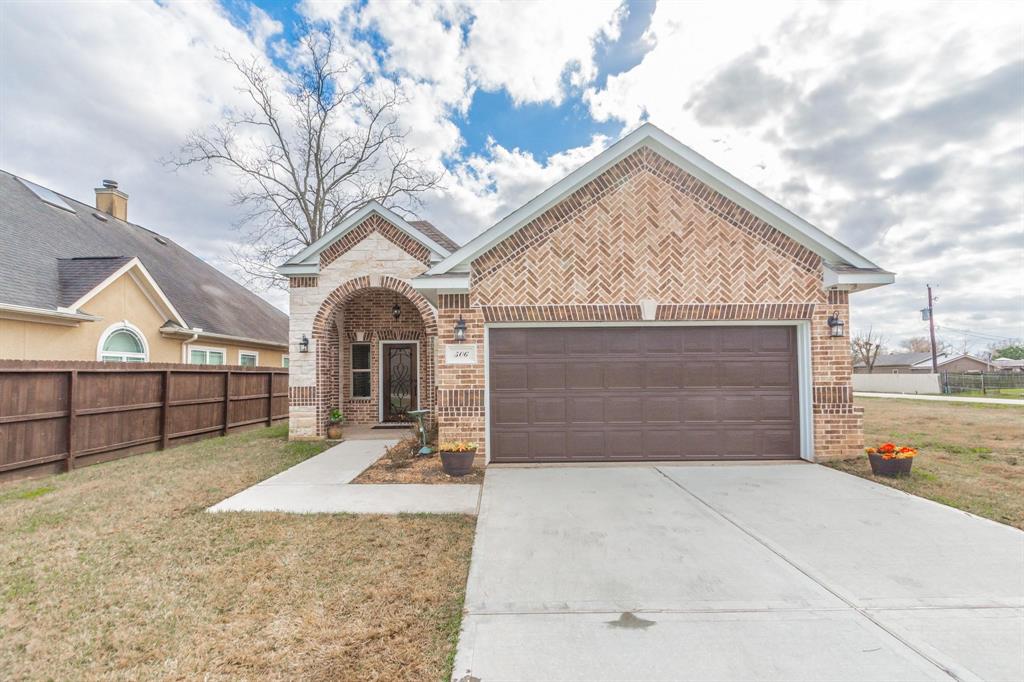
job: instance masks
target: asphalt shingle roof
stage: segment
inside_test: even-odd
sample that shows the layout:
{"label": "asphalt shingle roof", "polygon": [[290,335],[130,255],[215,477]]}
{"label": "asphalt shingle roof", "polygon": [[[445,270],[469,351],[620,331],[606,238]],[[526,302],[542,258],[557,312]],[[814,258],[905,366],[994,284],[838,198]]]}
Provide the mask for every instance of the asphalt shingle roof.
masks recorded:
{"label": "asphalt shingle roof", "polygon": [[[0,260],[3,270],[0,280],[0,302],[52,310],[74,300],[73,294],[91,281],[97,283],[119,266],[112,267],[117,260],[138,257],[189,326],[201,328],[207,332],[255,339],[275,343],[288,343],[288,316],[168,238],[135,224],[104,215],[105,220],[96,216],[94,207],[61,195],[74,213],[53,206],[43,201],[7,171],[0,171]],[[67,259],[81,261],[68,264]]]}
{"label": "asphalt shingle roof", "polygon": [[126,256],[106,257],[62,258],[58,259],[58,304],[63,307],[69,307],[102,282],[109,276],[132,259]]}
{"label": "asphalt shingle roof", "polygon": [[415,220],[408,223],[420,230],[423,234],[431,239],[438,244],[446,248],[451,252],[457,251],[461,246],[427,220]]}

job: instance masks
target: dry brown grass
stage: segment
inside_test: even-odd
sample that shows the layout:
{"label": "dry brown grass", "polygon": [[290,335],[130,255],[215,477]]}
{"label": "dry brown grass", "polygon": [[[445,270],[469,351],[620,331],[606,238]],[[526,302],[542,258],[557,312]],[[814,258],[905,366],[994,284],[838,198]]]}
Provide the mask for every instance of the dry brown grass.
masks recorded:
{"label": "dry brown grass", "polygon": [[856,401],[865,408],[865,439],[869,446],[887,441],[919,448],[910,477],[894,478],[872,476],[866,455],[827,463],[829,466],[1019,528],[1024,528],[1024,409],[1018,407],[890,399],[866,398]]}
{"label": "dry brown grass", "polygon": [[440,458],[437,454],[427,457],[411,457],[413,448],[419,448],[420,442],[416,437],[409,437],[388,449],[384,455],[351,482],[358,484],[404,483],[437,484],[482,484],[484,476],[484,468],[483,457],[475,459],[473,473],[460,477],[451,477],[443,471]]}
{"label": "dry brown grass", "polygon": [[206,506],[320,451],[322,444],[285,443],[282,427],[228,437],[82,469],[71,474],[0,486],[0,679],[281,679],[436,680],[446,677],[457,634],[474,525],[473,518],[458,516],[377,516],[254,514],[206,514]]}

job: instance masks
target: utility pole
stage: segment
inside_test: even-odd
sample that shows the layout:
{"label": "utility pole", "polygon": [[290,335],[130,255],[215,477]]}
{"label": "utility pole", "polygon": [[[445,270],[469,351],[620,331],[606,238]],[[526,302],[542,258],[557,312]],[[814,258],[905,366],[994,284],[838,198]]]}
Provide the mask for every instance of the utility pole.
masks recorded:
{"label": "utility pole", "polygon": [[937,356],[935,332],[933,308],[933,299],[931,286],[927,283],[928,305],[927,309],[930,331],[930,338],[932,362],[932,367],[933,373],[938,373]]}

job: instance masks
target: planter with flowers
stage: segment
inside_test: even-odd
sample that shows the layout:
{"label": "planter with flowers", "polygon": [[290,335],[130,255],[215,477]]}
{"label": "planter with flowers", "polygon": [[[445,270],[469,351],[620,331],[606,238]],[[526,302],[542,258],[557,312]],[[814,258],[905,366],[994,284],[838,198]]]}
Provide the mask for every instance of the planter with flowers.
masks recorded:
{"label": "planter with flowers", "polygon": [[343,431],[342,426],[344,423],[344,417],[340,410],[336,408],[331,410],[328,416],[326,430],[326,435],[329,440],[341,440],[343,437]]}
{"label": "planter with flowers", "polygon": [[451,476],[463,476],[471,473],[473,468],[473,462],[478,448],[477,444],[460,441],[439,443],[438,448],[444,472]]}
{"label": "planter with flowers", "polygon": [[892,443],[885,443],[875,448],[867,448],[866,452],[869,458],[873,474],[885,476],[908,475],[911,470],[913,459],[917,455],[917,450],[908,446],[897,446]]}

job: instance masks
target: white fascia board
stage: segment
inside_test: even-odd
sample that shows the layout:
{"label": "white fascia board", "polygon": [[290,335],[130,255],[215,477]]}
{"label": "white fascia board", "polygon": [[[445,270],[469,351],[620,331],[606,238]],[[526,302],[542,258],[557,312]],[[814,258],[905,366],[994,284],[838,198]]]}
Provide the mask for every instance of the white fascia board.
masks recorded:
{"label": "white fascia board", "polygon": [[409,281],[411,287],[423,295],[433,306],[438,307],[438,294],[463,294],[469,291],[470,278],[469,274],[454,274],[424,278],[415,278]]}
{"label": "white fascia board", "polygon": [[188,326],[184,319],[178,312],[137,256],[132,258],[72,304],[67,309],[76,311],[97,295],[113,282],[126,273],[131,273],[134,281],[138,284],[151,303],[162,314],[184,327]]}
{"label": "white fascia board", "polygon": [[376,213],[389,222],[429,249],[437,257],[442,259],[450,256],[450,251],[434,241],[392,211],[376,202],[370,202],[354,213],[339,225],[302,250],[277,269],[282,274],[295,274],[285,269],[298,265],[316,265],[319,272],[319,253],[349,232],[371,214]]}
{"label": "white fascia board", "polygon": [[56,310],[11,304],[0,303],[0,318],[33,321],[38,321],[42,318],[51,323],[70,326],[76,326],[81,322],[89,322],[101,320],[101,317],[60,307]]}
{"label": "white fascia board", "polygon": [[647,146],[704,182],[717,191],[830,262],[844,262],[856,267],[874,269],[878,266],[722,169],[652,124],[645,123],[551,187],[478,236],[430,270],[427,274],[443,274],[471,261],[599,175],[620,160],[643,146]]}
{"label": "white fascia board", "polygon": [[277,272],[285,276],[319,275],[319,262],[308,264],[285,264],[278,267]]}
{"label": "white fascia board", "polygon": [[895,280],[895,274],[887,271],[863,272],[835,270],[827,265],[823,267],[822,285],[824,289],[837,288],[854,292],[892,284]]}

